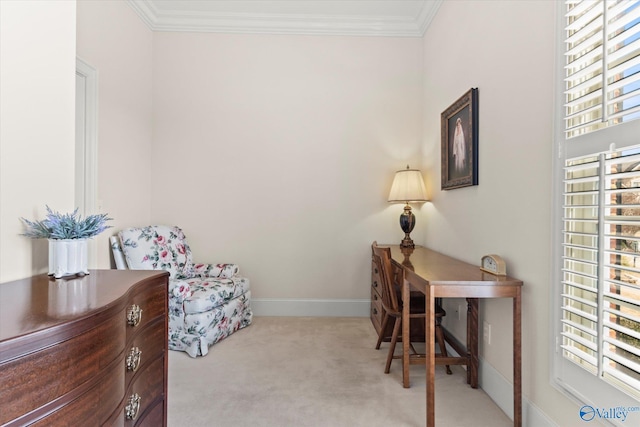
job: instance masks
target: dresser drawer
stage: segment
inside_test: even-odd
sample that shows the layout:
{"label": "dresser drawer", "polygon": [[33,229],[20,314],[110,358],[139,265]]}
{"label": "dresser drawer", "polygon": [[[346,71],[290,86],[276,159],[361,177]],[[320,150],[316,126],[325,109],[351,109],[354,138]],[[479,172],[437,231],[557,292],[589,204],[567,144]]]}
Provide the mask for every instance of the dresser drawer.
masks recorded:
{"label": "dresser drawer", "polygon": [[[150,363],[140,374],[136,376],[133,382],[125,393],[125,397],[118,410],[105,425],[110,426],[123,426],[127,427],[140,425],[144,425],[146,418],[155,412],[157,405],[162,403],[164,399],[164,381],[163,377],[164,369],[164,357],[159,357]],[[161,411],[164,413],[164,406]]]}
{"label": "dresser drawer", "polygon": [[0,401],[3,407],[0,413],[0,425],[22,415],[26,414],[70,392],[98,375],[99,371],[117,358],[124,346],[124,329],[120,316],[113,316],[105,322],[81,335],[42,350],[8,362],[0,366]]}
{"label": "dresser drawer", "polygon": [[[101,380],[93,383],[87,383],[65,396],[44,406],[32,414],[37,418],[39,413],[47,413],[49,414],[30,425],[35,427],[76,426],[100,426],[111,410],[119,405],[124,388],[124,372],[120,369],[122,354],[101,374]],[[91,388],[87,389],[86,384],[90,384]]]}
{"label": "dresser drawer", "polygon": [[30,425],[30,427],[59,427],[74,425],[80,426],[83,425],[91,425],[96,426],[100,425],[101,421],[99,413],[99,403],[100,388],[97,385],[90,390],[71,402],[47,416]]}
{"label": "dresser drawer", "polygon": [[156,427],[161,426],[164,419],[165,409],[164,405],[165,401],[162,400],[157,402],[154,406],[150,408],[144,416],[144,417],[139,420],[135,427]]}
{"label": "dresser drawer", "polygon": [[372,323],[378,334],[380,334],[381,326],[384,310],[382,306],[382,284],[380,276],[380,273],[376,264],[372,257],[371,268],[371,299],[370,316]]}
{"label": "dresser drawer", "polygon": [[372,288],[371,293],[371,315],[372,321],[376,322],[376,328],[378,331],[381,324],[384,311],[382,304],[382,300],[380,295],[378,294],[376,290]]}
{"label": "dresser drawer", "polygon": [[371,279],[371,283],[372,289],[376,290],[380,295],[382,291],[382,288],[381,290],[382,285],[380,277],[380,273],[375,263],[375,262],[372,261],[371,272],[372,270]]}
{"label": "dresser drawer", "polygon": [[100,384],[100,406],[99,411],[101,423],[109,417],[120,404],[122,399],[123,394],[126,389],[125,378],[125,371],[123,368],[125,357],[125,352],[122,352],[119,356],[105,371],[106,375]]}
{"label": "dresser drawer", "polygon": [[128,387],[134,377],[146,368],[150,362],[163,355],[164,342],[167,338],[164,327],[165,321],[164,317],[158,317],[139,333],[135,335],[125,350],[125,357],[123,361],[126,381],[126,387]]}
{"label": "dresser drawer", "polygon": [[158,281],[155,285],[133,296],[130,303],[125,311],[125,320],[127,325],[126,332],[127,342],[130,342],[132,337],[139,331],[143,329],[150,323],[154,322],[157,318],[166,316],[166,306],[168,301],[166,281]]}

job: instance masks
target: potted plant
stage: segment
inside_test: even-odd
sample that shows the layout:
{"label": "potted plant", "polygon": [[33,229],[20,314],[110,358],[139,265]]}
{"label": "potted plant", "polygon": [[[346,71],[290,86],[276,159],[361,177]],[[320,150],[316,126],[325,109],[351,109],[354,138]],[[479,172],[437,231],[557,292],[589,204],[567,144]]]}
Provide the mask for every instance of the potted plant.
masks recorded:
{"label": "potted plant", "polygon": [[112,220],[105,214],[99,214],[83,217],[79,215],[77,207],[72,213],[62,214],[52,210],[46,205],[47,214],[46,219],[39,221],[31,221],[21,218],[26,226],[26,231],[22,235],[33,239],[46,238],[49,242],[49,274],[57,278],[65,276],[88,274],[87,240],[99,234],[111,226],[106,225],[107,221]]}

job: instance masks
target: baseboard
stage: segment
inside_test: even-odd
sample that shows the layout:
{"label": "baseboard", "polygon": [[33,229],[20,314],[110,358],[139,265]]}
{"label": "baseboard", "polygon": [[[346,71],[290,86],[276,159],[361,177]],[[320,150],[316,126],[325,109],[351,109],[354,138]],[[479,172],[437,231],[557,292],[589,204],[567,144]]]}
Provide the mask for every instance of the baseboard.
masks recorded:
{"label": "baseboard", "polygon": [[252,298],[251,305],[254,315],[259,316],[284,316],[303,317],[307,316],[316,317],[370,317],[370,299],[273,299],[256,299]]}
{"label": "baseboard", "polygon": [[[513,420],[513,384],[482,358],[479,358],[479,386],[510,419]],[[525,397],[523,397],[522,408],[522,421],[523,427],[559,427],[548,416]],[[453,347],[447,345],[447,351],[450,355],[459,356]]]}
{"label": "baseboard", "polygon": [[[480,386],[503,411],[509,418],[513,420],[513,384],[482,358],[480,358],[479,375]],[[525,397],[523,397],[522,408],[523,413],[522,415],[524,427],[558,427],[547,415]]]}

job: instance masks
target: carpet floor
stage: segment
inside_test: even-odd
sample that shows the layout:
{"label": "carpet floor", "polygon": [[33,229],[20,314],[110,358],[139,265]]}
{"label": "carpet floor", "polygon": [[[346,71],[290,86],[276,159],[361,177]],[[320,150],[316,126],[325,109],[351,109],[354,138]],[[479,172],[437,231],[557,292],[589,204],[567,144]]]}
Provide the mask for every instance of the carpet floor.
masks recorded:
{"label": "carpet floor", "polygon": [[[243,427],[328,427],[425,426],[425,366],[411,365],[411,389],[402,388],[401,360],[393,360],[390,374],[383,374],[389,344],[384,342],[380,350],[374,350],[377,336],[369,318],[337,318],[255,317],[252,325],[234,334],[210,348],[207,356],[194,359],[182,352],[169,351],[168,423],[170,427],[190,426]],[[436,366],[436,425],[446,427],[494,427],[511,426],[512,422],[481,389],[471,389],[466,383],[466,372],[461,366],[452,366],[453,375],[446,375],[444,367]]]}

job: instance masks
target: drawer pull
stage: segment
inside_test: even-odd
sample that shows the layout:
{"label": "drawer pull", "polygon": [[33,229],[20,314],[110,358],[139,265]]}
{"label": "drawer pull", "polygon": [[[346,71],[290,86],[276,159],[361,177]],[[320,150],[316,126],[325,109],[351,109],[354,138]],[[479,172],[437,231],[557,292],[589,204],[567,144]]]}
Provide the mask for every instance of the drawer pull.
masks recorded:
{"label": "drawer pull", "polygon": [[374,315],[377,315],[378,313],[377,309],[376,308],[372,308],[374,309],[372,310]]}
{"label": "drawer pull", "polygon": [[140,408],[141,398],[137,393],[130,396],[127,404],[125,407],[125,418],[128,420],[134,420],[137,416]]}
{"label": "drawer pull", "polygon": [[135,327],[136,326],[140,323],[142,316],[142,309],[137,304],[133,304],[129,309],[127,313],[127,323],[131,326]]}
{"label": "drawer pull", "polygon": [[373,287],[376,288],[378,287],[378,285],[377,281],[374,281],[373,283]]}
{"label": "drawer pull", "polygon": [[127,371],[135,372],[139,368],[141,361],[141,357],[142,351],[137,347],[132,347],[127,357],[126,361],[126,365]]}

